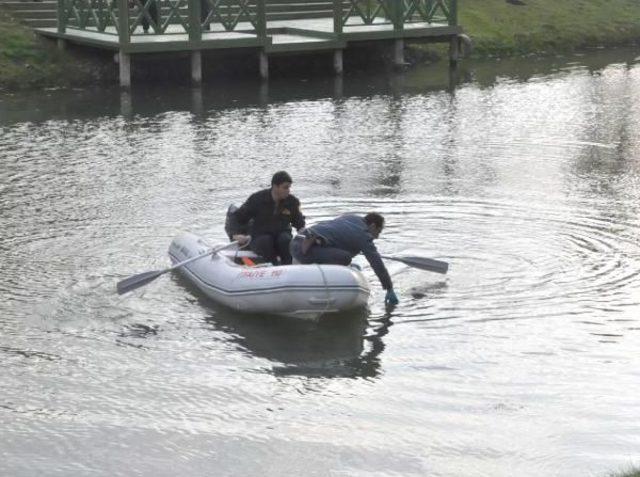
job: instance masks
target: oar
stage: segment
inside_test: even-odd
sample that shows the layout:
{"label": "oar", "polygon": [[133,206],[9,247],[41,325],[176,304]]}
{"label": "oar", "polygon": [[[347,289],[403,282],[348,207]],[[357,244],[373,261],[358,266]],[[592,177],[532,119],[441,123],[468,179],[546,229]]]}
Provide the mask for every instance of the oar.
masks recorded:
{"label": "oar", "polygon": [[446,262],[419,256],[391,256],[381,255],[381,257],[390,260],[401,262],[409,266],[420,269],[443,274],[446,274],[448,270],[449,264]]}
{"label": "oar", "polygon": [[214,254],[222,250],[229,248],[238,244],[237,240],[230,243],[219,247],[217,247],[212,249],[207,252],[183,261],[163,270],[146,272],[129,277],[117,283],[117,293],[121,295],[128,292],[143,286],[149,283],[164,274],[201,258]]}

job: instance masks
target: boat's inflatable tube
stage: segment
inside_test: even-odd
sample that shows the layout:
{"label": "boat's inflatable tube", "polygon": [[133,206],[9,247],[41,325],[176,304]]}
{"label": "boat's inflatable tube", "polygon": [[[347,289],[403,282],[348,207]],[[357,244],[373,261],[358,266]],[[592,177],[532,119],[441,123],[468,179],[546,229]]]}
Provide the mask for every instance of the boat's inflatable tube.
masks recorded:
{"label": "boat's inflatable tube", "polygon": [[[335,265],[297,265],[275,266],[270,264],[254,266],[248,266],[236,263],[239,257],[257,257],[253,253],[231,248],[192,262],[177,269],[209,297],[219,303],[239,312],[272,314],[309,319],[314,319],[324,314],[365,306],[368,300],[370,291],[368,282],[359,270],[351,267]],[[207,252],[212,246],[205,241],[192,233],[184,233],[173,240],[169,249],[170,258],[174,264]]]}

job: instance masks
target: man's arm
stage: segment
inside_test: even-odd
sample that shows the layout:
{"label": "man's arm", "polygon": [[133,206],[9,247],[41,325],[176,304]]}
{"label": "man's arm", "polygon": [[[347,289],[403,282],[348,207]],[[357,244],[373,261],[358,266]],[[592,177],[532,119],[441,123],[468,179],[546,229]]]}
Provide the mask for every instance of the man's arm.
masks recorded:
{"label": "man's arm", "polygon": [[291,224],[298,230],[299,230],[305,227],[305,218],[300,209],[300,202],[296,197],[295,202],[291,216]]}
{"label": "man's arm", "polygon": [[247,234],[247,225],[254,216],[255,214],[255,198],[252,194],[242,205],[242,206],[228,216],[229,231],[228,232],[233,240],[237,240],[241,242],[241,244],[248,242],[249,238]]}
{"label": "man's arm", "polygon": [[376,247],[371,238],[369,238],[362,248],[362,252],[373,269],[380,281],[384,290],[393,290],[393,285],[391,279],[384,263],[378,252]]}

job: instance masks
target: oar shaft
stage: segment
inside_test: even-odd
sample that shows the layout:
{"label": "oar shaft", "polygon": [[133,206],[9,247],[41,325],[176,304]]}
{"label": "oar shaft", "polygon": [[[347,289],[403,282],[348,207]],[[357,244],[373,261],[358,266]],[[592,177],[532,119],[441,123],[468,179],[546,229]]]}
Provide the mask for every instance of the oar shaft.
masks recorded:
{"label": "oar shaft", "polygon": [[230,248],[238,244],[239,243],[236,241],[214,248],[204,253],[178,263],[163,270],[146,272],[132,276],[118,282],[116,287],[118,294],[123,294],[145,285],[149,283],[164,274],[199,259],[216,253],[225,249]]}

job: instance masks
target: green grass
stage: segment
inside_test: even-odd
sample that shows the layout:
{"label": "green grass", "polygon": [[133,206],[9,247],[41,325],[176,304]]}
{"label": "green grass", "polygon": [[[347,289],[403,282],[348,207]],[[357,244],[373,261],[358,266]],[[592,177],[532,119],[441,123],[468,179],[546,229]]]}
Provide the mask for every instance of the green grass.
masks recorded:
{"label": "green grass", "polygon": [[[595,46],[619,46],[640,43],[640,0],[521,0],[526,4],[521,6],[512,5],[503,0],[459,0],[459,23],[474,42],[474,56],[479,57],[491,56],[501,57],[526,55],[530,54],[549,55],[573,51]],[[435,49],[441,57],[446,50],[441,47]],[[418,49],[434,49],[426,45],[417,45]]]}
{"label": "green grass", "polygon": [[45,51],[36,47],[34,35],[29,32],[28,30],[17,25],[7,14],[0,10],[0,85],[13,86],[20,84],[24,74],[35,66],[37,71],[38,66],[45,64],[47,55]]}
{"label": "green grass", "polygon": [[495,55],[499,56],[518,55],[533,53],[541,54],[568,51],[594,46],[609,46],[629,44],[640,39],[640,2],[636,0],[523,0],[526,5],[520,6],[509,4],[504,0],[460,0],[459,21],[469,35],[474,39],[476,55]]}
{"label": "green grass", "polygon": [[32,89],[36,87],[56,87],[78,85],[99,81],[104,75],[102,74],[103,62],[89,59],[58,50],[53,42],[40,39],[28,28],[19,24],[5,11],[0,8],[0,90]]}

